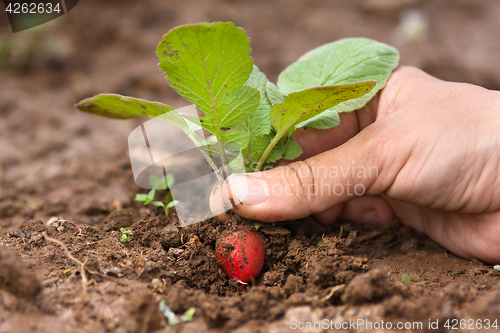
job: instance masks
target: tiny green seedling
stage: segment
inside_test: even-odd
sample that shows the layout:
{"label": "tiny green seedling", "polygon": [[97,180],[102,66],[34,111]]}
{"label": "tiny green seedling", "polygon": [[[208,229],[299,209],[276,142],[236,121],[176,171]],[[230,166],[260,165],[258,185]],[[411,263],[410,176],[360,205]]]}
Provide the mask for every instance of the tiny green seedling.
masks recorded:
{"label": "tiny green seedling", "polygon": [[164,300],[161,300],[159,306],[160,306],[160,310],[167,320],[169,325],[171,326],[175,326],[181,323],[191,321],[195,312],[195,308],[193,307],[190,308],[180,316],[177,315],[166,305]]}
{"label": "tiny green seedling", "polygon": [[121,237],[120,241],[125,244],[126,243],[130,242],[133,238],[131,232],[132,231],[128,231],[124,228],[120,228],[120,232],[122,233],[122,237]]}
{"label": "tiny green seedling", "polygon": [[324,234],[323,234],[321,238],[317,243],[317,245],[316,243],[317,247],[319,247],[323,245],[323,240],[326,238],[328,238],[328,235]]}
{"label": "tiny green seedling", "polygon": [[159,178],[155,176],[150,176],[150,184],[152,188],[148,194],[137,193],[135,200],[139,202],[143,202],[145,206],[150,204],[157,207],[164,207],[165,215],[168,216],[168,210],[173,207],[179,202],[176,200],[171,201],[171,195],[170,191],[165,197],[165,201],[169,201],[166,206],[162,201],[153,201],[156,195],[156,189],[161,189],[159,188],[167,189],[174,184],[174,179],[173,175],[169,174],[163,178]]}
{"label": "tiny green seedling", "polygon": [[143,202],[145,206],[150,204],[157,207],[163,207],[165,212],[165,215],[168,216],[168,210],[176,205],[179,202],[176,200],[169,202],[166,206],[163,202],[159,201],[153,201],[156,194],[156,190],[154,188],[147,194],[139,194],[141,193],[136,194],[136,196],[135,200],[139,202]]}
{"label": "tiny green seedling", "polygon": [[405,274],[403,274],[402,279],[403,283],[406,284],[410,284],[411,282],[411,277],[410,279],[409,275]]}
{"label": "tiny green seedling", "polygon": [[[162,120],[180,129],[195,143],[220,180],[224,179],[232,172],[249,172],[272,168],[279,159],[292,160],[302,155],[302,149],[292,137],[298,128],[327,129],[339,125],[339,113],[357,110],[363,107],[385,84],[400,58],[397,50],[385,44],[365,38],[350,38],[323,45],[307,53],[281,73],[276,84],[272,83],[253,63],[250,53],[249,40],[244,31],[231,23],[217,22],[185,25],[173,29],[164,36],[157,49],[160,66],[172,88],[201,111],[203,115],[199,118],[179,113],[168,105],[114,94],[101,94],[82,101],[75,106],[82,111],[117,119],[133,118],[143,116],[152,118],[162,116]],[[202,129],[210,133],[207,138],[200,138],[195,132]],[[214,158],[220,160],[220,166],[215,165]]]}
{"label": "tiny green seedling", "polygon": [[151,186],[152,189],[168,189],[172,186],[174,185],[175,181],[174,177],[172,174],[168,174],[164,177],[159,178],[153,175],[150,177],[149,182]]}

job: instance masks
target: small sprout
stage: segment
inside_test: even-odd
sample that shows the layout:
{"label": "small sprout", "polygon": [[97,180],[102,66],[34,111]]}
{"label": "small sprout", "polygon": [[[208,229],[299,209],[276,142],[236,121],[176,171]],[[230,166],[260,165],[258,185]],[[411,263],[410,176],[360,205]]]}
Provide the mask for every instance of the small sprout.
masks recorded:
{"label": "small sprout", "polygon": [[162,189],[162,190],[171,188],[174,184],[174,177],[172,174],[168,174],[167,176],[159,178],[153,175],[150,177],[149,182],[152,188],[155,189]]}
{"label": "small sprout", "polygon": [[191,321],[195,312],[195,308],[193,307],[192,307],[187,310],[186,311],[180,318],[181,322],[187,322]]}
{"label": "small sprout", "polygon": [[421,286],[425,286],[425,283],[423,282],[419,282],[417,283],[416,284],[416,285]]}
{"label": "small sprout", "polygon": [[323,234],[321,239],[318,241],[316,245],[318,246],[316,247],[319,247],[323,245],[323,240],[326,238],[328,238],[328,235],[324,234]]}
{"label": "small sprout", "polygon": [[255,223],[254,226],[255,231],[259,231],[258,230],[261,226],[261,224]]}
{"label": "small sprout", "polygon": [[151,283],[154,284],[160,282],[160,280],[156,278],[152,280]]}
{"label": "small sprout", "polygon": [[156,194],[156,190],[153,188],[147,195],[138,193],[136,196],[135,200],[139,202],[143,202],[145,206],[150,204],[157,207],[163,207],[165,212],[165,215],[168,216],[168,210],[176,205],[179,202],[176,200],[169,202],[166,206],[163,202],[159,201],[153,201]]}
{"label": "small sprout", "polygon": [[402,278],[404,284],[410,284],[411,282],[411,278],[406,274],[404,274]]}
{"label": "small sprout", "polygon": [[125,244],[126,243],[130,242],[133,238],[131,234],[131,231],[127,231],[126,229],[122,228],[120,228],[120,230],[122,234],[121,240],[120,241]]}
{"label": "small sprout", "polygon": [[145,194],[139,194],[141,193],[136,194],[136,196],[135,200],[141,202],[143,202],[145,206],[146,205],[150,204],[154,198],[156,193],[155,189],[153,188],[147,195]]}
{"label": "small sprout", "polygon": [[500,271],[500,265],[497,265],[493,266],[493,269],[497,271]]}
{"label": "small sprout", "polygon": [[179,317],[166,305],[164,300],[161,300],[159,306],[160,306],[160,310],[163,314],[167,320],[169,325],[171,326],[175,326],[183,322],[187,322],[191,321],[195,312],[195,308],[193,307],[189,308],[186,312]]}

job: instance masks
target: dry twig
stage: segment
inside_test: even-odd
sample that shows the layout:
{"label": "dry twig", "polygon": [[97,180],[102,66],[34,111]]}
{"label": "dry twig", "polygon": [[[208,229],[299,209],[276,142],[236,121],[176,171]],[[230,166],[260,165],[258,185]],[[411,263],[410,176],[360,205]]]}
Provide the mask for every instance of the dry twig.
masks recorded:
{"label": "dry twig", "polygon": [[49,237],[46,232],[43,232],[43,234],[44,238],[49,241],[55,243],[59,245],[63,248],[66,253],[67,256],[78,265],[80,266],[80,273],[82,277],[82,281],[83,293],[84,297],[87,293],[88,279],[87,279],[85,266],[88,259],[87,260],[86,258],[84,262],[82,262],[72,255],[64,243],[54,238]]}

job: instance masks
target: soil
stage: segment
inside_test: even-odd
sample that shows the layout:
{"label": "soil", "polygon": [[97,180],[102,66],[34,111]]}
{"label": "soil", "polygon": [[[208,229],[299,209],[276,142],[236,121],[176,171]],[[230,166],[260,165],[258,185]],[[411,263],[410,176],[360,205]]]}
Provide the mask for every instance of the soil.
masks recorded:
{"label": "soil", "polygon": [[[81,99],[106,91],[166,102],[176,108],[187,104],[168,86],[156,65],[155,48],[162,35],[178,24],[220,20],[233,21],[250,35],[253,60],[273,82],[285,67],[311,48],[344,37],[365,36],[394,45],[402,54],[401,63],[415,65],[440,78],[478,84],[491,89],[500,89],[500,68],[498,64],[500,25],[500,3],[495,0],[377,0],[327,1],[313,0],[245,1],[233,0],[181,1],[108,1],[86,0],[59,19],[31,31],[11,34],[5,13],[0,15],[0,332],[296,332],[290,322],[318,322],[325,318],[339,323],[363,319],[372,322],[423,322],[423,328],[400,331],[446,332],[445,320],[497,319],[500,315],[500,273],[482,262],[460,259],[413,230],[396,223],[383,229],[341,221],[327,227],[317,224],[312,218],[260,226],[258,232],[266,246],[266,261],[261,275],[240,292],[238,283],[225,277],[215,258],[215,242],[220,233],[244,224],[254,227],[255,221],[247,221],[233,215],[226,224],[213,219],[181,228],[174,209],[166,217],[160,208],[150,208],[134,201],[135,193],[146,192],[135,185],[127,153],[127,135],[144,120],[115,121],[77,112],[72,105]],[[418,10],[428,25],[426,36],[406,41],[397,33],[401,18],[411,8]],[[179,315],[194,306],[193,320],[170,327],[158,305],[161,301]],[[131,231],[133,239],[126,243],[120,242],[122,227]],[[373,332],[377,330],[362,326],[345,332]],[[466,328],[458,332],[498,331],[494,328],[474,330]],[[440,321],[436,329],[429,328],[429,322]],[[323,332],[318,326],[303,331]],[[47,223],[54,216],[60,219]]]}

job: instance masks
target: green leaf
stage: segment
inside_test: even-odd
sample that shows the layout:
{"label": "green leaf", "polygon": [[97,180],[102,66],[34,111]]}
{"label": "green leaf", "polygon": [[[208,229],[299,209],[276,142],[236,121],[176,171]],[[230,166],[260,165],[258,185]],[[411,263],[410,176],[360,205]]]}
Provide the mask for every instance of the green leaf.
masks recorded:
{"label": "green leaf", "polygon": [[175,179],[173,174],[167,174],[166,176],[167,188],[172,187],[175,183]]}
{"label": "green leaf", "polygon": [[267,82],[266,91],[268,98],[272,105],[279,103],[281,103],[284,101],[284,97],[275,84],[271,82]]}
{"label": "green leaf", "polygon": [[[222,133],[223,122],[230,123],[237,121],[238,117],[232,117],[238,112],[231,112],[231,108],[227,106],[228,96],[233,96],[238,93],[236,89],[241,87],[248,79],[252,71],[253,62],[249,55],[250,51],[249,41],[244,31],[231,23],[217,22],[219,23],[205,23],[193,25],[183,25],[172,30],[164,36],[157,49],[157,55],[160,60],[159,66],[165,73],[170,84],[178,93],[198,107],[205,115],[202,123],[203,127],[215,134],[217,138],[223,176],[229,172],[227,159],[224,152]],[[244,103],[240,98],[236,104]]]}
{"label": "green leaf", "polygon": [[174,176],[171,174],[167,174],[167,176],[165,177],[161,177],[159,178],[154,175],[150,176],[150,180],[149,181],[150,184],[153,189],[167,189],[172,186],[174,185]]}
{"label": "green leaf", "polygon": [[222,136],[223,142],[230,143],[234,143],[238,145],[241,149],[245,149],[248,145],[249,141],[249,135],[247,132],[240,130],[232,129],[230,130],[224,131],[222,132]]}
{"label": "green leaf", "polygon": [[175,200],[174,200],[170,202],[169,202],[166,207],[168,209],[173,207],[177,204],[178,204],[179,201]]}
{"label": "green leaf", "polygon": [[93,97],[85,99],[74,105],[81,111],[110,118],[121,119],[135,118],[143,116],[153,118],[173,110],[170,106],[165,105],[161,103],[147,101],[140,99],[113,94],[100,94]]}
{"label": "green leaf", "polygon": [[165,208],[165,204],[164,206],[163,202],[157,201],[153,201],[152,200],[151,205],[158,207],[162,207]]}
{"label": "green leaf", "polygon": [[404,284],[409,284],[411,283],[411,279],[407,274],[403,274],[402,279]]}
{"label": "green leaf", "polygon": [[[262,136],[269,134],[272,128],[269,117],[269,112],[271,108],[271,104],[268,98],[266,89],[268,81],[265,75],[254,65],[253,70],[248,80],[244,85],[256,89],[259,93],[260,97],[259,106],[250,117],[239,125],[234,128],[247,132],[250,138],[248,143],[248,147],[242,150],[243,156],[249,159],[251,153],[254,157],[258,155],[254,152],[260,151],[263,152],[261,148]],[[257,161],[261,156],[257,156]]]}
{"label": "green leaf", "polygon": [[142,202],[144,202],[148,200],[148,198],[146,194],[142,194],[138,193],[137,195],[136,193],[135,201]]}
{"label": "green leaf", "polygon": [[166,305],[164,300],[161,300],[159,304],[160,310],[167,320],[169,325],[172,326],[178,325],[181,321],[173,311]]}
{"label": "green leaf", "polygon": [[153,187],[152,191],[151,189],[147,196],[148,203],[153,200],[154,200],[155,194],[155,190]]}
{"label": "green leaf", "polygon": [[[254,163],[259,161],[262,155],[271,142],[275,135],[269,134],[262,137],[255,138],[254,143],[254,151],[249,154],[249,159],[250,163]],[[285,151],[285,147],[283,143],[283,138],[272,149],[265,161],[267,163],[273,163],[281,159]]]}
{"label": "green leaf", "polygon": [[143,116],[154,118],[164,121],[180,129],[198,146],[202,144],[202,140],[194,133],[195,124],[190,125],[189,121],[175,111],[169,106],[160,103],[147,101],[130,97],[113,94],[102,94],[83,100],[76,105],[79,110],[111,118],[122,119],[133,118]]}
{"label": "green leaf", "polygon": [[[221,105],[218,110],[220,127],[230,127],[238,124],[250,117],[258,107],[260,98],[257,90],[250,87],[244,86],[234,90],[234,91],[227,93]],[[211,116],[207,116],[203,118],[203,120]]]}
{"label": "green leaf", "polygon": [[[305,54],[296,62],[285,69],[278,78],[278,86],[281,92],[285,95],[302,90],[320,86],[324,86],[374,80],[378,83],[371,91],[362,97],[344,102],[334,107],[332,111],[343,112],[349,112],[362,108],[380,89],[384,87],[392,71],[397,67],[399,60],[399,54],[397,50],[389,45],[364,38],[348,38],[321,46]],[[317,126],[307,125],[312,127],[319,128],[326,126],[335,125],[335,121]],[[323,120],[323,117],[328,117],[332,114],[326,113],[314,120]]]}
{"label": "green leaf", "polygon": [[300,156],[303,152],[303,151],[300,146],[296,141],[291,138],[288,138],[289,142],[287,143],[285,151],[282,157],[282,159],[287,160],[292,160]]}
{"label": "green leaf", "polygon": [[231,23],[218,22],[192,25],[185,25],[175,28],[164,36],[157,49],[157,55],[160,60],[160,68],[164,71],[171,86],[181,95],[196,106],[207,115],[214,119],[227,94],[240,87],[247,81],[252,70],[252,60],[249,56],[250,50],[249,41],[244,31]]}
{"label": "green leaf", "polygon": [[270,114],[271,123],[278,133],[278,135],[283,135],[287,132],[292,133],[295,129],[295,125],[299,124],[344,101],[362,96],[368,92],[375,86],[375,82],[369,81],[336,86],[317,87],[293,93],[287,96],[283,103],[273,105]]}
{"label": "green leaf", "polygon": [[271,108],[271,103],[268,98],[266,89],[267,87],[268,80],[264,74],[254,65],[251,75],[247,81],[244,85],[255,89],[259,92],[259,105],[257,109],[249,118],[252,122],[249,124],[252,135],[264,135],[269,133],[271,129],[271,125],[268,119],[269,112]]}
{"label": "green leaf", "polygon": [[335,106],[323,112],[318,115],[296,125],[296,128],[309,127],[319,129],[328,129],[337,126],[340,122],[339,113],[334,110]]}
{"label": "green leaf", "polygon": [[187,322],[191,321],[195,312],[195,308],[193,307],[191,307],[182,315],[180,317],[181,322]]}

